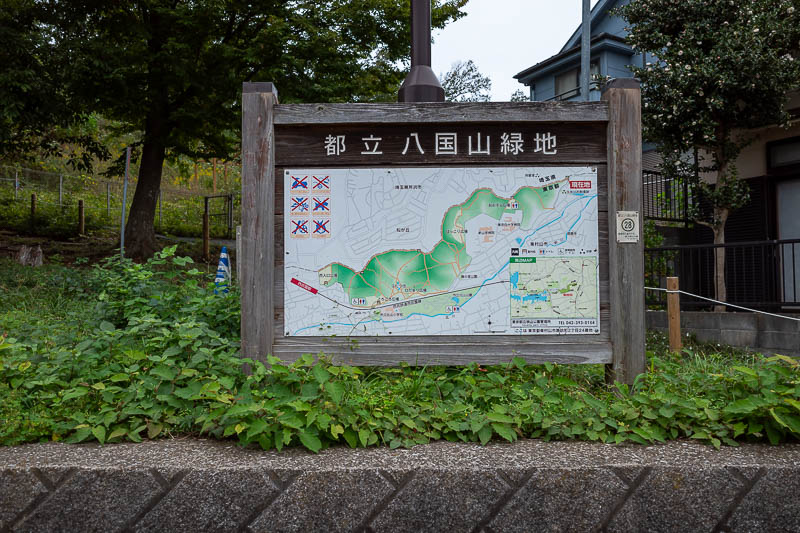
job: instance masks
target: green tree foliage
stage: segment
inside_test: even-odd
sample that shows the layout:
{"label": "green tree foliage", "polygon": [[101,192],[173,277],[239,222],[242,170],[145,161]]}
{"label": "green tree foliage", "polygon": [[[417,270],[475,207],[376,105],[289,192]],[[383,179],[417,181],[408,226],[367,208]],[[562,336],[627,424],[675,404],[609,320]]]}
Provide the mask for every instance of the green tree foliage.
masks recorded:
{"label": "green tree foliage", "polygon": [[63,90],[59,74],[59,66],[50,52],[51,35],[40,26],[41,8],[32,0],[1,0],[0,5],[0,112],[0,155],[6,162],[26,160],[34,152],[50,155],[63,153],[65,146],[69,163],[76,169],[90,169],[93,156],[105,157],[107,153],[97,139],[95,118],[83,113]]}
{"label": "green tree foliage", "polygon": [[[665,158],[665,169],[692,183],[695,221],[712,228],[716,243],[725,243],[725,224],[729,214],[749,201],[747,186],[739,180],[735,162],[742,149],[755,137],[744,130],[773,124],[786,125],[789,119],[785,106],[788,91],[800,87],[800,11],[796,0],[753,0],[746,2],[732,2],[725,0],[636,0],[619,10],[631,26],[628,40],[638,51],[656,55],[657,61],[644,67],[633,67],[636,76],[641,79],[644,104],[643,123],[647,140],[658,143]],[[718,299],[725,299],[724,253],[718,253],[716,262]],[[713,172],[718,177],[713,185],[698,178],[703,172]],[[685,156],[696,149],[700,155],[696,161]]]}
{"label": "green tree foliage", "polygon": [[[116,0],[43,0],[36,3],[39,8],[37,28],[45,35],[51,57],[61,68],[65,93],[79,106],[86,107],[122,124],[125,131],[142,132],[138,183],[126,229],[126,247],[130,256],[150,257],[155,249],[153,222],[164,158],[181,154],[205,158],[231,158],[237,153],[240,121],[239,95],[242,81],[270,80],[277,84],[282,102],[371,101],[395,94],[404,74],[398,66],[409,55],[409,3],[398,0],[351,0],[346,2],[309,0],[266,0],[262,2],[163,0],[120,1]],[[433,26],[439,28],[464,14],[459,10],[468,0],[443,0],[436,2],[432,17]]]}
{"label": "green tree foliage", "polygon": [[446,101],[455,102],[488,102],[491,96],[490,93],[492,84],[490,79],[482,74],[472,60],[455,62],[447,73],[440,75],[442,87],[444,88]]}

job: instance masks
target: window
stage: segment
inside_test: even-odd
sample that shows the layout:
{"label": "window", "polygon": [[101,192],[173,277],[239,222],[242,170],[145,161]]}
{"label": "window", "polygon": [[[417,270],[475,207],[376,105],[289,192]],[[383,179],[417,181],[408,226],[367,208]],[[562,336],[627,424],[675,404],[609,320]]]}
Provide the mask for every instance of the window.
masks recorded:
{"label": "window", "polygon": [[579,95],[579,69],[576,68],[556,76],[555,81],[555,93],[557,99],[567,99]]}
{"label": "window", "polygon": [[769,143],[767,144],[768,156],[768,166],[770,170],[781,168],[800,166],[800,137],[796,137],[790,139]]}
{"label": "window", "polygon": [[598,63],[590,63],[590,88],[592,85],[592,78],[595,76],[599,76],[600,72],[599,66]]}
{"label": "window", "polygon": [[[555,100],[563,100],[575,97],[580,95],[580,68],[575,68],[555,76]],[[590,76],[599,74],[599,67],[597,63],[591,63],[590,68]],[[591,79],[590,86],[591,88]]]}

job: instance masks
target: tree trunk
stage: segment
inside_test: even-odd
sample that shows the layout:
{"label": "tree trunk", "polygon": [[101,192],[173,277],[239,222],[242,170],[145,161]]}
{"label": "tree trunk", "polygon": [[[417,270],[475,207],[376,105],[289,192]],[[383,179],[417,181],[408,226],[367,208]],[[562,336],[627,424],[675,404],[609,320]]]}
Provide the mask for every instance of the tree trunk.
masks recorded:
{"label": "tree trunk", "polygon": [[151,258],[157,249],[154,226],[154,222],[161,181],[166,149],[161,136],[162,125],[161,121],[148,119],[146,127],[143,149],[137,184],[125,229],[125,252],[127,257],[139,260]]}
{"label": "tree trunk", "polygon": [[[726,252],[724,247],[715,248],[715,298],[719,301],[727,301],[727,292],[725,275],[726,263]],[[714,238],[714,245],[720,245],[725,244],[725,227],[729,212],[727,208],[715,208],[714,213],[715,224],[712,229]],[[716,305],[713,311],[720,312],[725,312],[727,307],[723,305]]]}

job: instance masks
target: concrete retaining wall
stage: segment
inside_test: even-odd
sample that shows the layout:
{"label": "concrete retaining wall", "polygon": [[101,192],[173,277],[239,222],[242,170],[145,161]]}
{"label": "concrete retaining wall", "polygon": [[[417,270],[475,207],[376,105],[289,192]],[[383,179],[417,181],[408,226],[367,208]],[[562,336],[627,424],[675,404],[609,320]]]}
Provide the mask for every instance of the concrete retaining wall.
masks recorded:
{"label": "concrete retaining wall", "polygon": [[406,450],[336,448],[314,456],[299,449],[281,453],[244,449],[228,443],[189,439],[106,446],[46,444],[0,449],[0,531],[157,531],[338,532],[445,531],[452,532],[613,531],[800,531],[800,445],[724,448],[720,451],[695,443],[678,442],[651,447],[529,441],[485,446],[439,443]]}
{"label": "concrete retaining wall", "polygon": [[[766,352],[800,356],[800,322],[754,313],[681,312],[681,328],[683,333],[692,333],[701,341],[727,344],[733,346],[750,348]],[[646,322],[647,328],[666,332],[668,328],[666,311],[647,311]]]}

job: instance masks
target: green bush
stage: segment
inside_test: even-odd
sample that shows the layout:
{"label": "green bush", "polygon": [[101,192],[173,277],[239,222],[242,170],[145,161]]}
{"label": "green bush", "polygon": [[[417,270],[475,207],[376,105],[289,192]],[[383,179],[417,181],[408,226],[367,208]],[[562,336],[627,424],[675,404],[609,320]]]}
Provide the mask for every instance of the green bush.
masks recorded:
{"label": "green bush", "polygon": [[[363,368],[331,365],[324,355],[306,355],[291,365],[269,357],[269,367],[239,358],[239,295],[234,287],[229,294],[214,294],[213,285],[184,258],[173,257],[172,247],[144,265],[114,259],[85,270],[50,265],[42,269],[25,269],[7,261],[0,265],[0,407],[0,443],[9,444],[47,440],[118,442],[180,434],[229,438],[268,449],[301,444],[314,452],[334,444],[353,446],[409,446],[441,439],[485,443],[492,439],[540,438],[547,440],[575,439],[611,443],[634,442],[643,444],[688,437],[718,446],[746,441],[781,442],[800,438],[800,368],[793,358],[763,356],[693,344],[681,354],[670,353],[662,335],[648,335],[649,371],[632,386],[606,387],[601,366],[529,365],[519,358],[500,366]],[[252,374],[242,373],[242,363],[249,363]]]}

